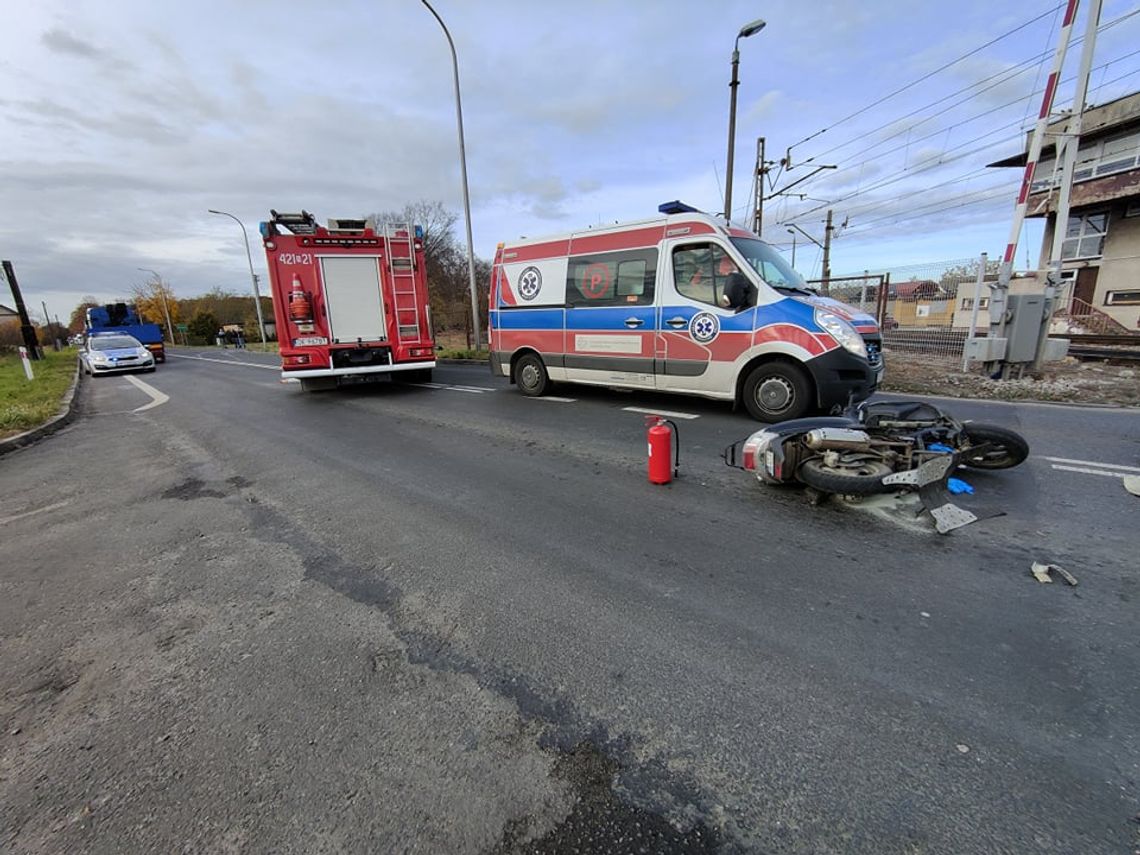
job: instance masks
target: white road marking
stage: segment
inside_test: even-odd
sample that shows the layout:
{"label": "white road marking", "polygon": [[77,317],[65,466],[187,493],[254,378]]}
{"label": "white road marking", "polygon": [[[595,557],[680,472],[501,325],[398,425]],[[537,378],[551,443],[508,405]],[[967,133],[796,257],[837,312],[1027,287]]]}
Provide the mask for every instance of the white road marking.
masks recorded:
{"label": "white road marking", "polygon": [[1109,471],[1099,470],[1091,468],[1051,464],[1051,468],[1057,470],[1068,471],[1094,475],[1122,478],[1126,477],[1127,473],[1123,472]]}
{"label": "white road marking", "polygon": [[300,378],[293,377],[288,378],[283,378],[278,381],[282,384],[297,384],[301,383]]}
{"label": "white road marking", "polygon": [[497,391],[497,389],[493,387],[480,387],[454,384],[447,387],[448,388],[466,391],[489,392]]}
{"label": "white road marking", "polygon": [[33,510],[0,519],[0,525],[2,525],[41,513],[57,509],[69,505],[71,500],[66,500]]}
{"label": "white road marking", "polygon": [[136,413],[151,409],[166,403],[170,397],[146,383],[131,375],[124,375],[125,379],[137,387],[151,398],[151,402],[140,407],[136,408],[131,411]]}
{"label": "white road marking", "polygon": [[557,396],[540,396],[542,397],[530,398],[530,400],[555,402],[562,403],[572,403],[577,401],[577,399]]}
{"label": "white road marking", "polygon": [[242,361],[234,359],[222,359],[198,356],[191,356],[171,353],[167,356],[180,359],[186,359],[211,362],[234,366],[241,366],[258,368],[276,371],[281,370],[279,365],[267,365]]}
{"label": "white road marking", "polygon": [[700,418],[699,414],[692,414],[661,410],[636,407],[624,407],[623,410],[626,411],[667,417],[671,418],[688,419],[688,420]]}
{"label": "white road marking", "polygon": [[[1140,473],[1140,467],[1105,463],[1096,461],[1092,461],[1054,457],[1041,456],[1046,460],[1056,463],[1097,467],[1101,469],[1123,470],[1127,472]],[[1064,468],[1055,466],[1052,468]]]}

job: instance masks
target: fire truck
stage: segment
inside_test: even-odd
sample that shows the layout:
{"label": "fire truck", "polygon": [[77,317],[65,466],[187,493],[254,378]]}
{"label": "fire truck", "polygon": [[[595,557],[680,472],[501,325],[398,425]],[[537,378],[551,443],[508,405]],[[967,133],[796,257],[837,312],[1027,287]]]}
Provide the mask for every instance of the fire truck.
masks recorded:
{"label": "fire truck", "polygon": [[379,226],[371,219],[332,219],[323,227],[308,211],[292,214],[271,211],[271,218],[259,226],[267,258],[282,366],[282,378],[297,378],[305,391],[332,390],[341,382],[391,375],[414,382],[429,382],[435,365],[435,345],[427,288],[422,227],[404,223]]}

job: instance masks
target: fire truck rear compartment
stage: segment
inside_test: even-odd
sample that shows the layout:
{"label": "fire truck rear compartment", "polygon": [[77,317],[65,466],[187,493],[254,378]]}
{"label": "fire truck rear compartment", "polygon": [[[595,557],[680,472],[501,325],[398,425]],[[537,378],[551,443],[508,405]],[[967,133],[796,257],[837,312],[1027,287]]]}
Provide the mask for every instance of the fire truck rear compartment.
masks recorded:
{"label": "fire truck rear compartment", "polygon": [[331,337],[334,343],[347,344],[361,342],[367,344],[388,339],[379,277],[380,273],[377,258],[366,256],[341,256],[321,258],[322,276]]}

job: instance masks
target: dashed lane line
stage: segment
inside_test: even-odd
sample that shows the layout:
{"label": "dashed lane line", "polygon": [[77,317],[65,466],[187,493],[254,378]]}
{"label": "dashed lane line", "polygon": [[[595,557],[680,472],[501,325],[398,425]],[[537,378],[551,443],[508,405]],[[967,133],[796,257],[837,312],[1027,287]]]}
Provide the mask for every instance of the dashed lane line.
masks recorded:
{"label": "dashed lane line", "polygon": [[528,398],[529,400],[542,401],[561,403],[573,403],[577,401],[577,399],[558,396],[547,395],[533,398]]}
{"label": "dashed lane line", "polygon": [[1108,471],[1089,468],[1055,464],[1051,464],[1051,468],[1055,470],[1067,471],[1093,475],[1121,478],[1127,477],[1129,473],[1117,471]]}
{"label": "dashed lane line", "polygon": [[0,518],[0,525],[4,525],[24,518],[61,508],[70,504],[72,500],[66,500],[55,503],[39,508],[10,516],[2,518]]}
{"label": "dashed lane line", "polygon": [[[1041,458],[1056,464],[1069,464],[1070,466],[1077,466],[1096,467],[1102,470],[1120,470],[1131,473],[1140,473],[1140,467],[1106,463],[1101,462],[1045,456]],[[1058,468],[1063,469],[1067,467],[1054,465],[1053,468]]]}
{"label": "dashed lane line", "polygon": [[663,410],[635,407],[624,407],[623,410],[626,411],[675,418],[690,420],[701,418],[698,414],[685,413]]}
{"label": "dashed lane line", "polygon": [[280,371],[280,365],[266,365],[233,359],[221,359],[209,357],[195,356],[191,356],[171,353],[167,355],[172,358],[193,360],[210,362],[234,366],[241,366],[258,368],[276,371]]}

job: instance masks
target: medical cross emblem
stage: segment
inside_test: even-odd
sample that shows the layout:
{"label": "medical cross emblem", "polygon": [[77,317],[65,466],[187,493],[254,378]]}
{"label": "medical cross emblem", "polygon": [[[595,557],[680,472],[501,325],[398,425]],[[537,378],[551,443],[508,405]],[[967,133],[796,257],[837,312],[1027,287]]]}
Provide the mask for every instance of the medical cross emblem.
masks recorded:
{"label": "medical cross emblem", "polygon": [[690,335],[697,343],[707,343],[715,339],[719,332],[719,319],[714,315],[708,312],[700,312],[691,319],[689,326]]}
{"label": "medical cross emblem", "polygon": [[520,296],[525,300],[533,300],[540,290],[542,278],[541,273],[538,268],[531,266],[523,270],[518,279],[518,288]]}

